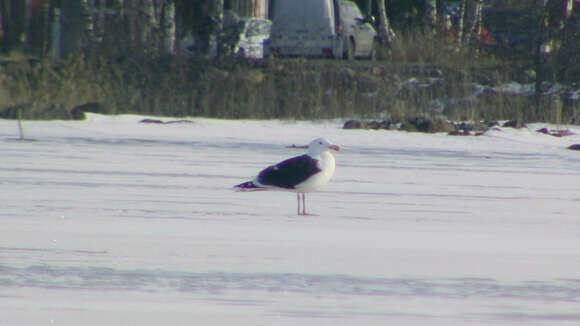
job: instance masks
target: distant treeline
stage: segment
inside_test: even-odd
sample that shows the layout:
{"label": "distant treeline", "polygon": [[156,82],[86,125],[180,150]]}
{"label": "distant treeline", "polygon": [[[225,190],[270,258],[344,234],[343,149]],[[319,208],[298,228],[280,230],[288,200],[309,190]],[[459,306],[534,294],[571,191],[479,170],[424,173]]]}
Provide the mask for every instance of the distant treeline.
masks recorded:
{"label": "distant treeline", "polygon": [[[217,41],[224,26],[241,17],[252,15],[267,15],[275,0],[0,0],[0,116],[37,119],[50,118],[74,118],[77,107],[90,108],[106,113],[141,113],[178,116],[193,115],[229,118],[285,118],[308,119],[356,116],[368,117],[412,113],[432,113],[428,107],[433,100],[467,97],[474,83],[491,86],[514,80],[535,86],[535,96],[520,98],[491,97],[483,101],[453,102],[444,113],[451,118],[473,118],[575,121],[577,104],[571,102],[569,92],[580,83],[580,7],[575,0],[468,0],[452,1],[430,0],[356,0],[362,11],[377,17],[376,25],[381,43],[377,62],[346,62],[303,59],[252,61],[220,54],[214,57],[210,48]],[[409,95],[399,89],[405,78],[440,78],[445,81]],[[566,86],[554,93],[556,82]],[[560,106],[552,104],[555,96],[560,98]],[[414,67],[431,67],[425,71]]]}
{"label": "distant treeline", "polygon": [[[150,56],[174,54],[187,45],[194,44],[193,49],[199,54],[207,54],[212,38],[219,41],[219,34],[224,26],[241,17],[256,16],[268,18],[270,10],[278,0],[41,0],[0,0],[0,51],[6,53],[17,49],[38,58],[49,55],[58,57],[76,53],[95,52],[109,56],[143,53]],[[502,55],[510,55],[511,50],[530,58],[540,51],[555,52],[560,49],[569,49],[568,53],[574,53],[580,40],[580,10],[577,0],[462,0],[451,1],[435,0],[356,0],[363,13],[377,17],[376,26],[380,36],[386,45],[407,34],[419,31],[439,35],[438,41],[452,39],[463,46],[475,47],[500,48]]]}

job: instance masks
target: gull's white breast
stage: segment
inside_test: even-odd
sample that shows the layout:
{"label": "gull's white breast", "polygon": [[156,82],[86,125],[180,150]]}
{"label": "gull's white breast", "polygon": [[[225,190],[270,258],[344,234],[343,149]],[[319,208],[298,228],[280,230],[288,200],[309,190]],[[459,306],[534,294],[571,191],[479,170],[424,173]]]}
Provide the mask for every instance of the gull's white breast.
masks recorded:
{"label": "gull's white breast", "polygon": [[309,192],[314,191],[326,184],[332,177],[334,173],[335,169],[335,160],[333,155],[329,152],[324,152],[319,156],[313,158],[318,160],[318,167],[322,170],[301,183],[296,185],[294,191],[299,192]]}

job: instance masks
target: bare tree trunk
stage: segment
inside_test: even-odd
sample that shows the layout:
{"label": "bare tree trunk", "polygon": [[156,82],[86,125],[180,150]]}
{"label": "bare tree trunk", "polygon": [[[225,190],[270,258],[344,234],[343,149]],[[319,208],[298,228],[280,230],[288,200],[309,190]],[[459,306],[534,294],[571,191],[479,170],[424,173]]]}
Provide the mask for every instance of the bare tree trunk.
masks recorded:
{"label": "bare tree trunk", "polygon": [[472,45],[478,45],[481,39],[482,22],[482,18],[483,0],[476,0],[476,3],[474,8],[474,12],[473,19],[470,31],[470,36]]}
{"label": "bare tree trunk", "polygon": [[464,42],[464,29],[467,12],[467,0],[461,0],[459,18],[457,29],[456,42],[459,46],[462,46]]}
{"label": "bare tree trunk", "polygon": [[214,55],[219,55],[223,53],[227,53],[228,50],[222,49],[221,38],[223,31],[223,20],[224,4],[224,0],[214,0],[214,10],[212,14],[213,26],[213,31],[210,37],[210,52]]}
{"label": "bare tree trunk", "polygon": [[569,19],[571,17],[574,10],[574,0],[563,0],[564,2],[564,17],[565,19]]}
{"label": "bare tree trunk", "polygon": [[128,35],[119,35],[120,39],[125,39],[127,44],[124,51],[136,51],[149,54],[155,56],[160,53],[161,45],[159,35],[159,17],[156,10],[156,3],[161,0],[116,0],[126,13]]}
{"label": "bare tree trunk", "polygon": [[[544,0],[541,4],[542,19],[537,38],[535,58],[534,58],[536,73],[536,82],[535,80],[537,110],[540,110],[543,95],[542,85],[544,81],[549,80],[554,81],[557,79],[558,65],[565,66],[570,55],[577,56],[577,52],[573,49],[569,50],[571,44],[577,44],[579,40],[574,40],[569,34],[576,34],[568,28],[569,19],[572,15],[574,7],[574,1],[570,0]],[[572,62],[577,61],[577,59],[572,58]]]}
{"label": "bare tree trunk", "polygon": [[123,8],[124,14],[121,19],[121,23],[122,27],[125,32],[126,48],[131,47],[140,43],[141,34],[139,24],[140,20],[138,18],[138,4],[133,3],[139,0],[125,0],[123,3]]}
{"label": "bare tree trunk", "polygon": [[568,25],[568,21],[572,16],[574,9],[574,0],[561,0],[562,2],[562,8],[560,16],[558,36],[561,38],[565,37],[564,36],[564,32]]}
{"label": "bare tree trunk", "polygon": [[540,28],[541,45],[539,50],[546,56],[551,54],[560,48],[566,37],[566,31],[569,19],[573,12],[574,2],[569,0],[552,0],[548,1],[544,0],[541,10],[543,18],[541,27]]}
{"label": "bare tree trunk", "polygon": [[50,5],[48,1],[44,2],[40,2],[28,1],[28,10],[26,28],[26,49],[32,54],[39,56],[44,56],[49,48],[50,32]]}
{"label": "bare tree trunk", "polygon": [[104,1],[99,1],[97,6],[97,2],[93,1],[92,3],[93,17],[93,34],[96,42],[102,42],[105,36],[105,25],[106,27],[105,18],[105,13],[106,9]]}
{"label": "bare tree trunk", "polygon": [[373,0],[367,0],[366,5],[366,16],[371,16],[372,14],[372,4]]}
{"label": "bare tree trunk", "polygon": [[85,29],[85,15],[83,3],[77,0],[61,0],[58,5],[60,14],[60,30],[59,34],[60,40],[60,55],[64,58],[73,55],[75,55],[82,51],[85,45],[85,37],[86,33]]}
{"label": "bare tree trunk", "polygon": [[175,8],[176,10],[175,2],[171,0],[164,2],[162,10],[162,23],[161,30],[162,28],[163,49],[162,53],[172,55],[175,53],[176,39],[176,24],[175,20],[176,16]]}
{"label": "bare tree trunk", "polygon": [[111,0],[107,1],[93,0],[88,0],[92,2],[93,12],[92,16],[93,22],[93,28],[94,42],[100,45],[102,50],[108,55],[112,56],[119,55],[123,56],[130,51],[135,51],[134,33],[127,27],[131,24],[126,24],[124,12],[126,11],[127,6],[132,4],[127,0]]}
{"label": "bare tree trunk", "polygon": [[437,19],[437,0],[424,0],[424,8],[423,19],[424,31],[434,34],[436,33]]}
{"label": "bare tree trunk", "polygon": [[379,20],[379,30],[378,35],[381,42],[387,45],[392,44],[396,39],[396,35],[390,25],[386,12],[387,2],[389,0],[378,0]]}
{"label": "bare tree trunk", "polygon": [[93,9],[93,1],[91,0],[81,0],[80,2],[83,9],[83,13],[86,15],[84,20],[85,22],[84,26],[85,24],[84,30],[85,28],[86,37],[90,43],[94,42],[96,38],[95,35],[95,29],[94,18],[92,13]]}
{"label": "bare tree trunk", "polygon": [[25,31],[24,30],[25,13],[27,9],[26,2],[22,1],[13,1],[5,0],[0,3],[0,15],[2,15],[2,21],[3,33],[0,44],[0,49],[7,51],[18,45],[22,44],[23,35]]}
{"label": "bare tree trunk", "polygon": [[61,15],[61,8],[53,8],[53,15],[51,45],[51,49],[53,60],[58,61],[61,57],[61,48],[62,28],[61,24],[62,20]]}
{"label": "bare tree trunk", "polygon": [[542,1],[540,10],[542,15],[542,18],[539,29],[536,42],[536,47],[535,51],[534,62],[536,72],[535,87],[535,91],[536,111],[539,112],[541,108],[542,90],[542,84],[544,80],[545,76],[545,57],[543,52],[543,48],[546,41],[549,38],[548,35],[549,13],[547,9],[547,0]]}
{"label": "bare tree trunk", "polygon": [[155,28],[158,24],[157,18],[155,12],[154,0],[142,0],[142,7],[144,18],[145,19],[141,22],[142,26],[141,37],[141,42],[147,47],[151,46],[151,42],[153,41],[154,32]]}
{"label": "bare tree trunk", "polygon": [[25,8],[24,15],[24,22],[23,26],[24,30],[23,34],[24,38],[23,40],[25,45],[28,47],[29,45],[30,27],[31,29],[30,23],[32,14],[31,13],[31,1],[29,0],[24,0],[25,5],[24,10]]}
{"label": "bare tree trunk", "polygon": [[4,30],[4,38],[1,44],[4,49],[6,43],[6,49],[9,49],[15,46],[22,45],[26,45],[26,40],[29,14],[28,14],[30,6],[28,0],[24,1],[10,1],[6,0],[4,4],[5,10],[2,14]]}
{"label": "bare tree trunk", "polygon": [[575,49],[579,48],[578,44],[580,44],[580,33],[578,33],[578,22],[575,24],[570,22],[573,13],[575,9],[573,0],[564,0],[564,13],[563,24],[561,24],[561,29],[562,49],[566,49],[571,53],[575,53],[577,56],[579,52]]}
{"label": "bare tree trunk", "polygon": [[5,38],[4,25],[3,14],[5,10],[5,5],[4,1],[0,1],[0,44],[4,44],[4,36]]}
{"label": "bare tree trunk", "polygon": [[[472,4],[465,0],[465,6],[463,16],[462,40],[463,46],[467,46],[476,53],[478,54],[481,40],[481,30],[483,26],[483,0],[473,0]],[[469,29],[466,27],[469,26]]]}

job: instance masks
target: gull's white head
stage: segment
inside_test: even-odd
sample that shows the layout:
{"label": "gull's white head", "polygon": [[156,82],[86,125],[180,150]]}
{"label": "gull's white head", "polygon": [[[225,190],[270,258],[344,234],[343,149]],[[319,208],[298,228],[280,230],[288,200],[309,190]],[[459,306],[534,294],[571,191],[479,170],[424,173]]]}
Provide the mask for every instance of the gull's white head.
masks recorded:
{"label": "gull's white head", "polygon": [[326,139],[322,138],[317,138],[313,140],[312,140],[308,146],[308,154],[311,156],[318,156],[323,153],[328,151],[331,150],[339,151],[339,146],[329,143]]}

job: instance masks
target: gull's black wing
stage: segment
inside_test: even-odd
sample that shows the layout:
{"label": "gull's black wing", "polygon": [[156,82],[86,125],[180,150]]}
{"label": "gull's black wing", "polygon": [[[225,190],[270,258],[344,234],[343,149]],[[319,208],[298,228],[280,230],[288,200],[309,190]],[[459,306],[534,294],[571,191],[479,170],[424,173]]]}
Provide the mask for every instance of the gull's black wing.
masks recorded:
{"label": "gull's black wing", "polygon": [[256,179],[260,184],[265,185],[289,189],[294,189],[294,187],[322,170],[318,166],[318,160],[314,159],[306,154],[300,156],[294,157],[271,166],[261,171]]}

